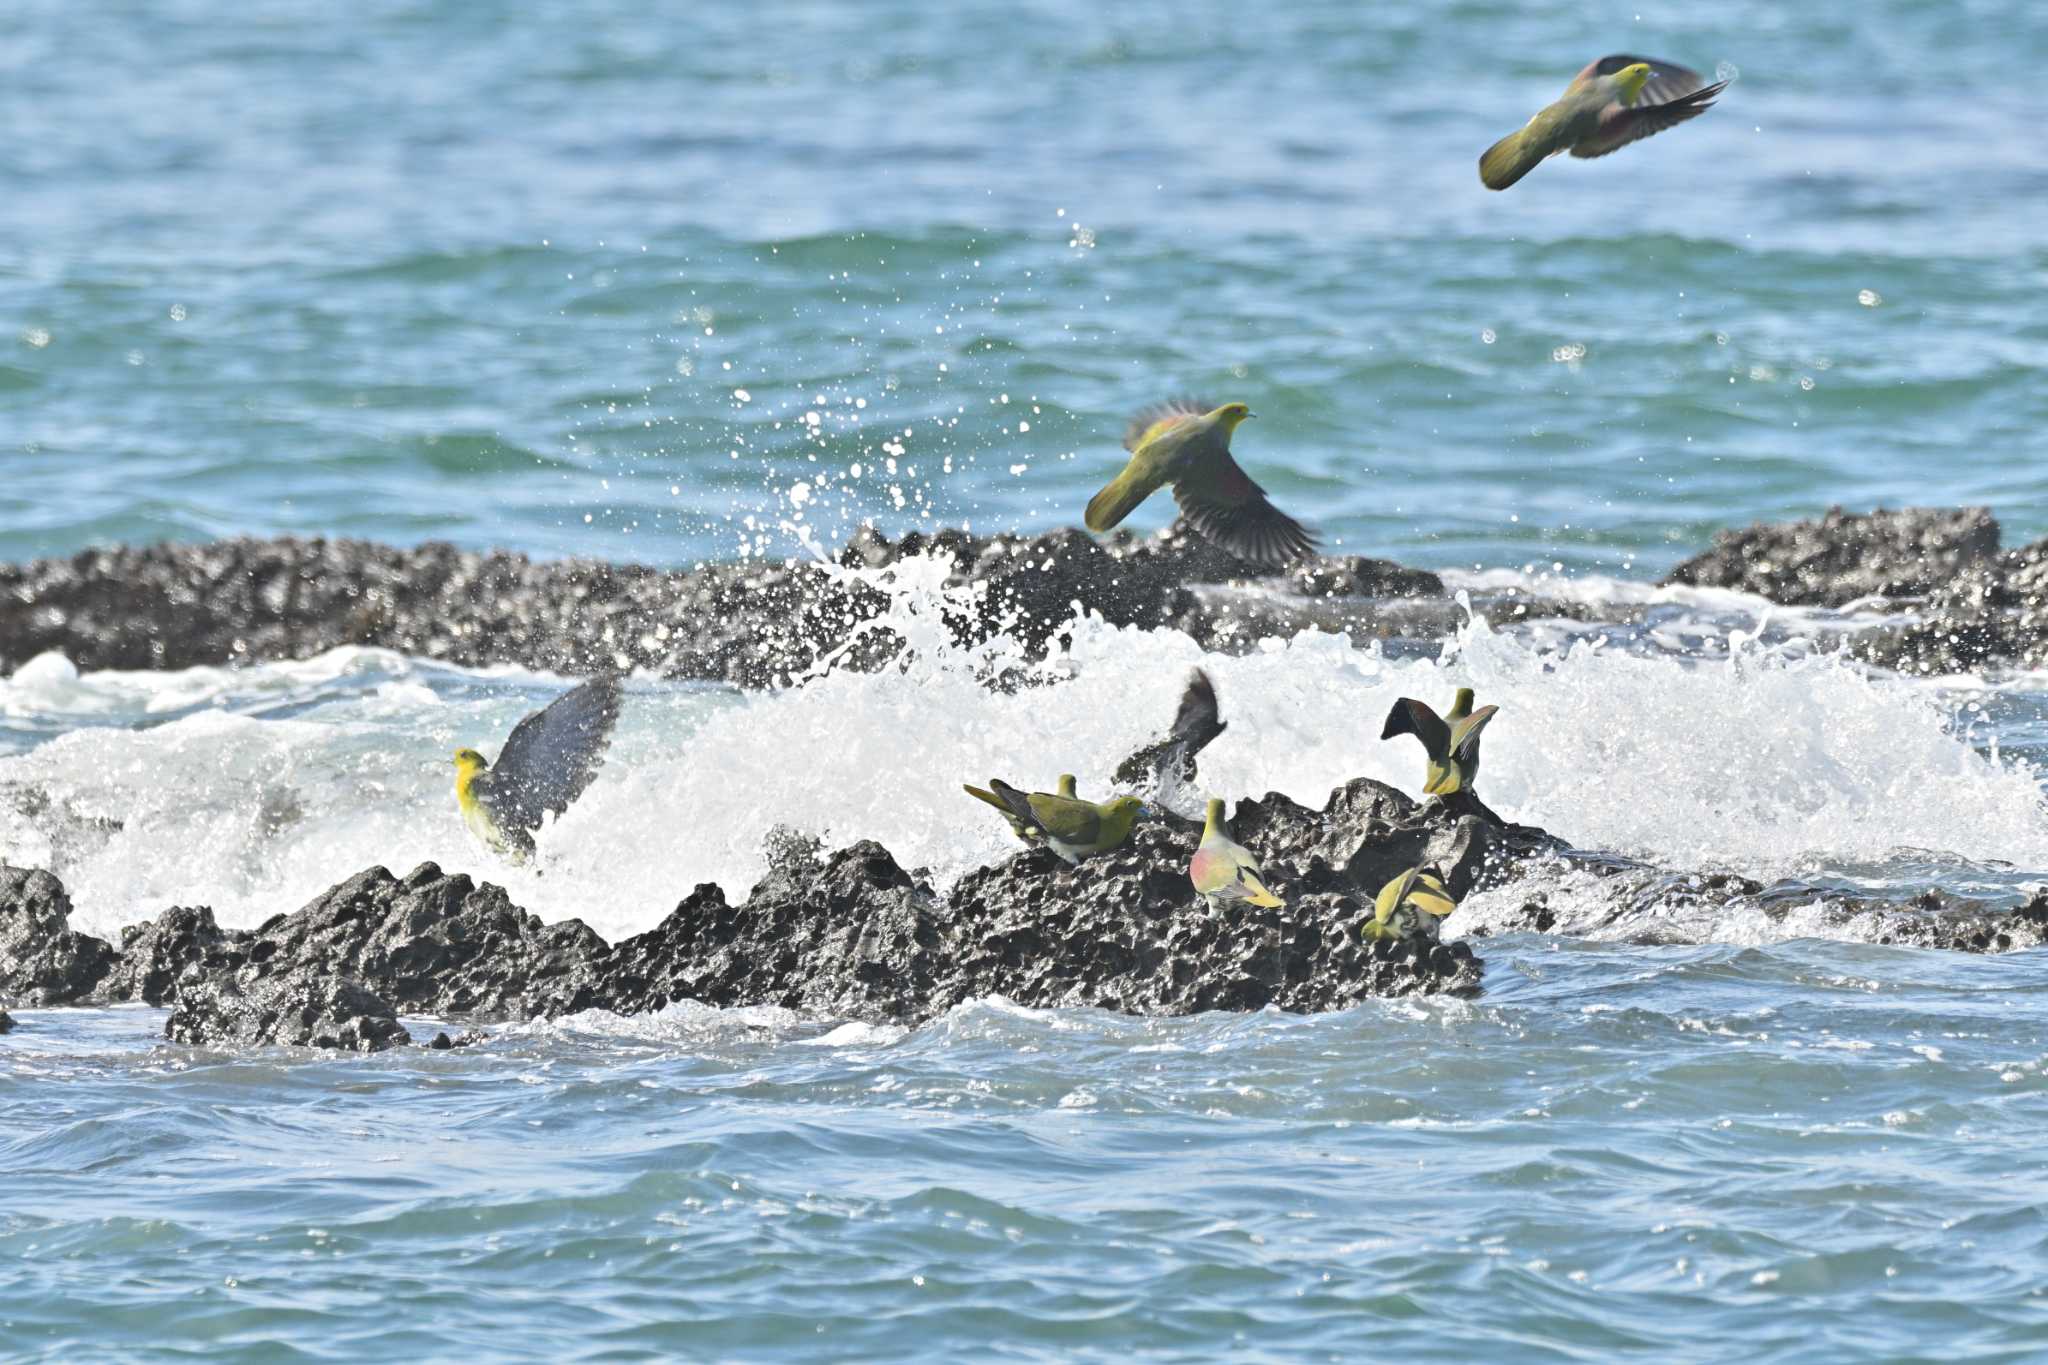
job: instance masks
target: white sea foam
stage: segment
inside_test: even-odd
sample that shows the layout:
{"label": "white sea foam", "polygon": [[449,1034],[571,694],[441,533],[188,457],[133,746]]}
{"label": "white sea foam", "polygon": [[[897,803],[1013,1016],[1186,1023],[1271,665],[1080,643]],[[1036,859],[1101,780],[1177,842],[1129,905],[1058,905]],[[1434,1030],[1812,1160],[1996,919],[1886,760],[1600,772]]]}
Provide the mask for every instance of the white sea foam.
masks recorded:
{"label": "white sea foam", "polygon": [[1232,797],[1278,790],[1313,805],[1354,775],[1415,788],[1422,757],[1413,739],[1379,742],[1380,723],[1398,695],[1444,704],[1460,682],[1503,709],[1485,739],[1484,795],[1503,815],[1549,827],[1581,846],[1611,848],[1677,867],[1722,867],[1766,878],[1889,861],[1901,847],[2048,870],[2048,813],[2036,773],[1984,755],[1956,733],[1937,693],[1809,650],[1767,649],[1740,639],[1709,662],[1620,652],[1584,640],[1558,651],[1476,622],[1433,659],[1395,659],[1316,632],[1269,642],[1245,657],[1205,656],[1186,635],[1079,622],[1071,650],[1038,672],[1063,681],[1002,695],[981,680],[1020,655],[1006,641],[965,653],[950,646],[939,613],[944,566],[911,563],[887,581],[898,602],[888,624],[918,647],[911,666],[871,675],[831,670],[779,694],[635,681],[609,764],[585,797],[543,835],[539,868],[506,868],[472,844],[455,813],[449,751],[466,742],[494,751],[514,720],[561,684],[508,669],[482,675],[360,648],[245,670],[75,674],[62,660],[37,660],[0,685],[0,716],[85,725],[0,764],[0,850],[13,862],[53,867],[70,887],[83,927],[104,933],[175,903],[212,905],[225,924],[255,924],[373,863],[400,871],[427,859],[507,885],[515,900],[550,920],[579,915],[609,937],[651,927],[696,883],[710,881],[741,897],[765,869],[763,833],[777,822],[817,835],[829,847],[869,836],[943,885],[1012,848],[1006,827],[959,790],[992,775],[1038,788],[1073,770],[1084,793],[1106,793],[1117,761],[1168,723],[1190,666],[1210,669],[1230,728],[1202,756],[1202,785]]}

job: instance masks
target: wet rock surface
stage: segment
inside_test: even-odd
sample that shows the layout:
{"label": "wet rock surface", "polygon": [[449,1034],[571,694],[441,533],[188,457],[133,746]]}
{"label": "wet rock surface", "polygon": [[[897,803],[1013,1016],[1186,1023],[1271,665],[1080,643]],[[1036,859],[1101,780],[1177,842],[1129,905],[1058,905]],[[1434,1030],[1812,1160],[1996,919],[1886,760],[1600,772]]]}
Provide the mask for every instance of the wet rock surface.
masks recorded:
{"label": "wet rock surface", "polygon": [[[1090,1006],[1146,1015],[1276,1007],[1299,1012],[1343,1009],[1373,996],[1479,993],[1482,966],[1467,945],[1429,942],[1366,943],[1359,932],[1380,883],[1367,890],[1314,850],[1332,837],[1320,817],[1281,796],[1242,804],[1232,830],[1260,858],[1269,882],[1287,903],[1279,908],[1237,907],[1212,913],[1193,893],[1186,873],[1200,830],[1177,822],[1143,825],[1124,847],[1072,869],[1044,850],[1022,851],[1007,862],[970,873],[953,888],[951,902],[965,940],[953,964],[960,1000],[991,993],[1039,1006]],[[1381,849],[1388,863],[1409,855],[1411,843]],[[1298,863],[1281,849],[1301,850]]]}
{"label": "wet rock surface", "polygon": [[[340,645],[376,645],[467,666],[511,664],[575,674],[629,669],[757,687],[785,683],[834,650],[843,666],[874,667],[896,654],[902,641],[875,621],[888,606],[884,592],[815,563],[714,564],[675,570],[583,560],[537,561],[516,553],[466,551],[440,542],[402,548],[353,540],[240,538],[204,544],[90,550],[71,557],[0,566],[0,670],[10,670],[45,650],[61,652],[80,668],[173,668],[307,657]],[[1381,634],[1372,604],[1443,599],[1436,575],[1357,556],[1315,560],[1289,574],[1264,574],[1180,530],[1143,540],[1124,534],[1102,543],[1075,529],[1034,536],[912,533],[894,541],[866,529],[840,552],[840,566],[878,570],[935,550],[953,558],[952,585],[976,587],[946,619],[958,641],[976,642],[1001,629],[1040,652],[1080,605],[1119,625],[1184,625],[1205,639],[1236,640],[1248,627],[1230,602],[1203,603],[1188,586],[1253,581],[1304,606],[1276,608],[1267,629],[1342,628]],[[1452,607],[1442,600],[1436,614],[1413,618],[1431,625]]]}
{"label": "wet rock surface", "polygon": [[[82,668],[169,668],[305,657],[345,644],[381,646],[467,666],[512,664],[576,675],[625,669],[760,688],[787,683],[830,654],[839,667],[877,668],[904,645],[886,624],[887,594],[853,569],[885,572],[913,555],[947,555],[954,598],[943,617],[957,643],[976,644],[999,630],[1042,653],[1079,607],[1118,625],[1179,628],[1213,651],[1244,652],[1264,638],[1311,630],[1348,633],[1353,639],[1439,640],[1465,618],[1436,574],[1365,556],[1322,556],[1280,572],[1249,566],[1177,526],[1149,538],[1122,532],[1101,541],[1073,528],[1032,536],[913,532],[895,540],[865,528],[827,565],[808,562],[715,563],[682,570],[463,550],[438,542],[405,549],[363,541],[278,538],[86,551],[70,558],[0,566],[0,671],[54,649]],[[1722,532],[1709,549],[1676,567],[1665,582],[1744,589],[1788,605],[1840,606],[1854,601],[1903,612],[1898,626],[1860,636],[1859,649],[1871,661],[1916,671],[1957,671],[1991,661],[2048,662],[2048,542],[2001,555],[1999,525],[1983,508],[1881,510]],[[1644,605],[1560,600],[1503,587],[1472,594],[1474,608],[1496,623],[1539,618],[1639,625]]]}
{"label": "wet rock surface", "polygon": [[2048,666],[2048,540],[2001,553],[2001,530],[1985,508],[1879,510],[1863,516],[1834,509],[1818,520],[1752,526],[1718,535],[1711,549],[1677,566],[1664,582],[1739,588],[1787,605],[1838,607],[1853,603],[1895,613],[1896,620],[1850,636],[1851,652],[1867,662],[1904,672],[1933,675],[1972,671],[1988,665]]}
{"label": "wet rock surface", "polygon": [[1846,888],[1787,881],[1768,884],[1728,873],[1684,874],[1617,858],[1573,854],[1569,865],[1597,879],[1590,893],[1584,885],[1562,893],[1550,885],[1532,885],[1525,900],[1492,910],[1472,933],[1479,938],[1506,932],[1537,932],[1647,944],[1688,945],[1767,937],[1827,936],[1877,944],[1978,953],[2001,953],[2048,945],[2048,888],[2016,907],[1933,891],[1908,899],[1886,899]]}
{"label": "wet rock surface", "polygon": [[1034,1007],[1085,1005],[1152,1015],[1273,1006],[1300,1011],[1338,1009],[1376,995],[1477,992],[1482,968],[1469,947],[1452,942],[1364,943],[1359,933],[1379,886],[1418,860],[1436,864],[1459,894],[1509,875],[1516,862],[1559,845],[1545,834],[1413,802],[1394,790],[1362,779],[1338,790],[1321,812],[1276,794],[1238,807],[1238,837],[1261,855],[1287,906],[1211,913],[1193,893],[1186,870],[1200,831],[1171,816],[1143,824],[1125,846],[1074,869],[1037,850],[969,874],[945,896],[871,840],[827,853],[800,835],[778,833],[770,872],[739,905],[712,884],[695,889],[654,929],[610,946],[576,920],[547,925],[510,902],[502,888],[425,864],[402,877],[372,867],[254,930],[222,930],[206,907],[175,907],[122,933],[120,949],[70,932],[63,887],[49,874],[11,869],[2,912],[25,926],[8,961],[31,1003],[143,1001],[172,1008],[167,1038],[196,1044],[277,1044],[371,1050],[400,1041],[399,1013],[512,1021],[603,1008],[631,1014],[685,999],[716,1006],[772,1004],[833,1018],[918,1023],[974,998],[997,995]]}
{"label": "wet rock surface", "polygon": [[[1481,969],[1469,949],[1455,944],[1365,945],[1357,930],[1382,879],[1365,891],[1356,879],[1423,852],[1451,858],[1468,884],[1485,877],[1502,844],[1458,826],[1408,830],[1401,839],[1343,838],[1325,826],[1350,818],[1351,806],[1320,814],[1273,796],[1240,808],[1272,847],[1302,850],[1299,865],[1268,853],[1266,868],[1287,906],[1212,913],[1194,895],[1186,874],[1200,831],[1177,819],[1142,824],[1124,846],[1072,869],[1048,852],[1034,849],[966,875],[944,899],[869,840],[812,862],[794,854],[734,907],[715,886],[698,887],[658,928],[617,945],[607,983],[612,1009],[643,1010],[686,999],[716,1005],[766,1003],[853,1019],[916,1023],[972,999],[995,995],[1032,1007],[1089,1006],[1145,1015],[1279,1007],[1302,1012],[1343,1008],[1368,997],[1427,992],[1476,993]],[[1314,850],[1341,847],[1347,864],[1336,868]],[[1419,813],[1397,793],[1382,788],[1413,820]]]}
{"label": "wet rock surface", "polygon": [[303,968],[283,975],[250,979],[247,971],[196,979],[181,984],[163,1033],[169,1041],[198,1046],[238,1046],[280,1045],[372,1052],[412,1042],[389,1003],[356,980]]}
{"label": "wet rock surface", "polygon": [[[1418,804],[1396,789],[1361,778],[1334,790],[1320,810],[1277,793],[1238,803],[1231,815],[1234,836],[1259,857],[1284,906],[1210,912],[1186,880],[1199,827],[1171,815],[1143,822],[1124,846],[1072,869],[1041,848],[968,873],[943,896],[873,840],[828,852],[800,833],[775,831],[770,872],[736,905],[715,885],[698,886],[655,928],[611,946],[576,920],[546,926],[493,885],[425,863],[402,877],[372,867],[254,930],[222,930],[206,907],[175,907],[122,933],[119,949],[72,930],[63,886],[45,872],[0,868],[0,987],[12,1004],[143,1002],[171,1007],[166,1038],[210,1046],[286,1045],[372,1051],[409,1041],[399,1014],[509,1022],[600,1008],[631,1014],[686,1000],[721,1007],[771,1004],[830,1018],[917,1024],[972,999],[1000,996],[1029,1007],[1092,1007],[1152,1015],[1273,1007],[1304,1012],[1342,1009],[1377,996],[1478,993],[1484,968],[1474,948],[1495,933],[1532,931],[1669,943],[1723,941],[1749,916],[1779,934],[1824,932],[1880,943],[1992,953],[2048,944],[2048,889],[2018,909],[1933,894],[1908,902],[1882,901],[1841,889],[1671,872],[1621,858],[1577,852],[1542,830],[1506,823],[1476,799]],[[1465,939],[1370,942],[1361,935],[1380,887],[1417,864],[1437,869],[1456,898],[1503,889]],[[472,1030],[431,1039],[434,1050],[484,1041]]]}
{"label": "wet rock surface", "polygon": [[1851,514],[1836,506],[1817,521],[1764,524],[1718,533],[1710,549],[1674,567],[1664,582],[1741,589],[1783,604],[1840,607],[1860,598],[1918,598],[1968,569],[1991,562],[1999,552],[2000,529],[1986,508],[1877,510],[1867,514]]}
{"label": "wet rock surface", "polygon": [[2048,540],[2043,540],[1977,565],[1932,589],[1921,609],[1902,623],[1870,632],[1855,640],[1857,654],[1869,661],[1901,671],[1933,675],[1970,671],[1993,663],[2048,668]]}
{"label": "wet rock surface", "polygon": [[116,954],[108,942],[70,929],[72,906],[63,885],[47,871],[0,865],[0,1001],[20,1005],[60,1005],[83,1000],[113,968]]}
{"label": "wet rock surface", "polygon": [[171,907],[153,921],[124,928],[117,963],[91,994],[94,1001],[109,1003],[135,1001],[159,1007],[171,1003],[179,983],[189,970],[214,975],[236,970],[247,961],[246,943],[252,936],[248,931],[224,931],[217,926],[212,910],[205,907]]}
{"label": "wet rock surface", "polygon": [[368,869],[335,886],[296,912],[275,918],[235,945],[251,978],[311,971],[328,979],[352,978],[406,1013],[508,1019],[570,1012],[597,1005],[595,970],[610,951],[598,935],[575,919],[548,925],[512,903],[501,886],[474,883],[467,874],[446,874],[429,862],[399,878],[382,867]]}
{"label": "wet rock surface", "polygon": [[717,565],[682,572],[581,560],[538,562],[515,553],[465,551],[439,542],[404,549],[353,540],[240,538],[204,544],[89,550],[69,558],[0,567],[0,668],[12,668],[43,650],[59,650],[81,668],[169,668],[306,657],[343,644],[376,645],[470,666],[510,663],[576,674],[644,666],[670,676],[764,685],[808,664],[820,648],[843,640],[852,623],[878,612],[884,599],[859,585],[833,585],[816,566]]}
{"label": "wet rock surface", "polygon": [[[278,539],[87,551],[69,559],[0,566],[0,671],[57,649],[81,667],[171,667],[304,657],[341,644],[379,645],[469,666],[508,663],[578,674],[627,668],[756,688],[789,682],[830,653],[839,667],[877,668],[903,646],[882,620],[888,600],[876,587],[813,563],[713,564],[678,570],[467,551],[434,542],[405,550],[367,542]],[[951,587],[971,587],[945,613],[956,642],[977,643],[1000,629],[1039,653],[1080,606],[1115,624],[1178,628],[1215,652],[1246,652],[1264,638],[1311,630],[1348,633],[1353,639],[1439,640],[1465,618],[1436,574],[1362,556],[1323,556],[1278,573],[1241,563],[1179,526],[1145,539],[1122,532],[1101,542],[1077,530],[979,537],[955,530],[891,539],[864,529],[838,555],[839,566],[881,571],[933,551],[952,557]],[[1724,531],[1707,551],[1677,566],[1665,582],[1741,588],[1789,605],[1861,605],[1899,612],[1898,624],[1856,635],[1853,648],[1868,661],[1913,672],[1955,672],[1997,662],[2048,664],[2048,541],[2001,555],[1998,524],[1984,509],[1832,510],[1820,519]],[[1561,600],[1502,587],[1473,594],[1473,606],[1496,623],[1539,618],[1639,626],[1644,605]]]}

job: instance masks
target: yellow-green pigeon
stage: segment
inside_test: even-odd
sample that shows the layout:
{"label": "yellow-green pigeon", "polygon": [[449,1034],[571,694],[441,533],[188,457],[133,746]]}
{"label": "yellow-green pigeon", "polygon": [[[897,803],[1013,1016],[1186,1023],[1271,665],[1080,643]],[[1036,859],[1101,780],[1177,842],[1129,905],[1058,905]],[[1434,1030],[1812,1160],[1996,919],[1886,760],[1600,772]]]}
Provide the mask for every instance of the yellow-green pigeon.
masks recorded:
{"label": "yellow-green pigeon", "polygon": [[1130,424],[1123,443],[1131,455],[1123,470],[1089,501],[1084,518],[1089,531],[1108,532],[1162,485],[1171,484],[1182,514],[1201,536],[1244,561],[1263,567],[1279,567],[1315,552],[1316,540],[1302,525],[1278,510],[1231,456],[1231,436],[1242,421],[1253,415],[1243,402],[1214,406],[1179,398],[1143,411]]}
{"label": "yellow-green pigeon", "polygon": [[[1003,816],[1018,839],[1034,847],[1042,841],[1042,836],[1035,824],[1028,824],[1017,816],[1004,800],[991,791],[965,783],[964,790],[970,795],[997,809]],[[1060,774],[1057,783],[1057,796],[1074,800],[1077,796],[1077,786],[1074,774]]]}
{"label": "yellow-green pigeon", "polygon": [[1576,158],[1602,157],[1632,142],[1656,134],[1703,113],[1726,87],[1726,80],[1709,84],[1696,72],[1677,64],[1617,53],[1593,61],[1576,76],[1559,99],[1534,115],[1523,128],[1496,143],[1479,159],[1480,178],[1489,190],[1506,190],[1547,157],[1568,151]]}
{"label": "yellow-green pigeon", "polygon": [[1417,867],[1408,870],[1387,883],[1377,895],[1373,916],[1362,927],[1362,935],[1370,941],[1433,936],[1433,925],[1422,916],[1441,917],[1449,915],[1457,906],[1436,872]]}
{"label": "yellow-green pigeon", "polygon": [[1444,796],[1473,788],[1479,770],[1481,733],[1499,709],[1495,704],[1472,710],[1474,694],[1471,688],[1458,688],[1451,710],[1441,718],[1426,704],[1410,698],[1399,698],[1388,713],[1381,737],[1383,741],[1404,734],[1414,734],[1424,745],[1428,761],[1424,789],[1426,795]]}
{"label": "yellow-green pigeon", "polygon": [[585,683],[560,696],[543,709],[525,716],[513,729],[493,766],[474,748],[455,750],[456,796],[465,824],[479,840],[514,863],[524,862],[536,850],[532,835],[550,811],[559,816],[588,786],[603,761],[621,705],[621,685],[616,677],[602,677]]}
{"label": "yellow-green pigeon", "polygon": [[1024,826],[1033,830],[1055,854],[1070,864],[1077,864],[1086,856],[1113,850],[1124,842],[1143,809],[1143,802],[1135,796],[1120,796],[1102,804],[1049,793],[1025,793],[996,778],[987,784]]}
{"label": "yellow-green pigeon", "polygon": [[1279,907],[1285,903],[1264,884],[1262,872],[1254,855],[1231,838],[1225,820],[1225,802],[1213,798],[1208,801],[1204,835],[1190,863],[1190,878],[1194,887],[1213,910],[1222,902],[1239,901],[1262,907]]}

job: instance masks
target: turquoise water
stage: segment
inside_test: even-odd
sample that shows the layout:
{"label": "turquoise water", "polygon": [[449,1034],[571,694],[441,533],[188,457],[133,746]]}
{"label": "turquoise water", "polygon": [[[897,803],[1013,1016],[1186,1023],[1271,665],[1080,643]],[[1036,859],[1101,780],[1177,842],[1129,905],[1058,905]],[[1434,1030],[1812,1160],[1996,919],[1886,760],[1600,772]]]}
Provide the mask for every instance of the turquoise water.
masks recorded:
{"label": "turquoise water", "polygon": [[[299,1350],[328,1357],[1022,1358],[1501,1359],[2024,1359],[2048,1331],[2037,1132],[2048,1113],[2043,961],[1986,961],[1873,949],[1620,949],[1523,939],[1491,945],[1487,1001],[1384,1004],[1312,1019],[1274,1014],[1161,1021],[975,1004],[913,1034],[690,1009],[509,1031],[482,1050],[341,1061],[183,1059],[139,1041],[157,1012],[28,1016],[56,1058],[9,1040],[0,1077],[0,1150],[23,1179],[0,1220],[8,1303],[0,1328],[15,1351]],[[67,1097],[39,1119],[21,1100]]]}
{"label": "turquoise water", "polygon": [[[2025,0],[1951,7],[1901,0],[1791,14],[1781,6],[1292,5],[1251,22],[1237,5],[924,7],[889,2],[705,7],[694,15],[592,0],[507,19],[455,3],[209,5],[24,1],[0,50],[0,101],[15,150],[0,169],[0,449],[0,555],[62,553],[85,543],[289,529],[682,562],[734,553],[751,515],[770,529],[799,510],[832,533],[850,516],[1030,527],[1069,523],[1110,467],[1128,413],[1181,389],[1246,399],[1261,415],[1239,447],[1259,478],[1345,545],[1433,563],[1551,561],[1660,569],[1728,523],[1886,501],[1989,502],[2024,539],[2048,532],[2041,460],[2048,229],[2035,209],[2048,177],[2035,91],[2008,76],[2048,59],[2048,22]],[[1598,163],[1555,162],[1500,196],[1477,187],[1475,159],[1599,51],[1633,47],[1739,77],[1721,106],[1693,125]]]}
{"label": "turquoise water", "polygon": [[[2016,544],[2048,534],[2045,151],[2030,73],[2048,59],[2048,18],[2020,0],[1843,6],[1129,5],[654,7],[586,0],[520,16],[421,0],[342,6],[16,2],[0,20],[0,558],[68,553],[92,543],[297,530],[679,563],[830,542],[859,521],[1035,529],[1074,523],[1132,408],[1187,389],[1252,404],[1240,457],[1335,547],[1649,606],[1637,632],[1474,622],[1432,653],[1305,638],[1222,659],[1172,635],[1077,627],[1060,692],[998,698],[930,624],[932,583],[900,586],[895,623],[918,651],[907,675],[829,676],[775,697],[636,679],[606,773],[544,839],[545,876],[486,863],[446,800],[448,749],[496,739],[562,680],[356,650],[242,670],[87,674],[47,657],[0,681],[0,851],[64,877],[84,928],[102,934],[180,903],[253,925],[371,863],[473,870],[550,920],[579,915],[611,937],[651,926],[697,881],[745,894],[776,820],[840,842],[874,836],[944,885],[1007,845],[951,795],[961,778],[1076,770],[1089,790],[1165,720],[1189,665],[1211,668],[1232,726],[1202,761],[1218,791],[1320,797],[1353,775],[1414,785],[1414,756],[1372,738],[1390,700],[1471,682],[1504,710],[1487,735],[1488,799],[1510,817],[1662,865],[1910,894],[1937,886],[2010,904],[2048,880],[2048,682],[2011,673],[1933,683],[1869,674],[1831,652],[1856,621],[1645,584],[1723,525],[1881,503],[1989,503]],[[1748,918],[1706,924],[1701,947],[1492,936],[1483,1000],[1388,1003],[1338,1015],[1137,1020],[984,1001],[903,1033],[747,1010],[505,1028],[475,1051],[350,1059],[166,1049],[157,1011],[25,1011],[0,1045],[0,1355],[330,1357],[1027,1358],[2023,1359],[2048,1350],[2043,954],[1980,959],[1889,949]],[[1629,48],[1738,74],[1721,108],[1608,161],[1548,163],[1504,196],[1480,190],[1473,163],[1595,54]],[[1512,890],[1464,906],[1448,930],[1485,928],[1520,902]],[[1566,913],[1598,889],[1545,881]]]}

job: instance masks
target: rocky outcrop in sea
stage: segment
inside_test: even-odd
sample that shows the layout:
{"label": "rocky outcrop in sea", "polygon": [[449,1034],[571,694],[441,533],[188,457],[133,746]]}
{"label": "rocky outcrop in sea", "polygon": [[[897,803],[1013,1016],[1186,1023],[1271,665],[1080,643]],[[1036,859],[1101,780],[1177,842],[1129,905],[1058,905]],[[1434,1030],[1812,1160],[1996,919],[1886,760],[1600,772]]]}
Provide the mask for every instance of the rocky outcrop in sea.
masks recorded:
{"label": "rocky outcrop in sea", "polygon": [[1855,603],[1897,618],[1852,638],[1852,649],[1861,659],[1899,671],[1931,675],[1971,671],[1990,664],[2048,667],[2048,539],[2009,552],[2001,549],[2001,528],[1987,509],[1904,509],[1852,515],[1834,507],[1819,520],[1761,525],[1719,534],[1710,549],[1676,566],[1665,582],[1744,589],[1785,605],[1843,607]]}
{"label": "rocky outcrop in sea", "polygon": [[697,887],[654,929],[611,945],[576,920],[549,925],[511,903],[503,888],[427,864],[400,876],[372,867],[253,930],[223,930],[205,907],[174,907],[123,932],[118,947],[71,929],[65,889],[45,871],[0,872],[0,998],[32,1005],[146,1003],[171,1009],[165,1036],[176,1042],[235,1046],[259,1042],[369,1050],[409,1041],[398,1015],[513,1022],[599,1009],[638,1013],[685,999],[716,1006],[771,1004],[835,1018],[916,1024],[972,999],[998,995],[1027,1006],[1089,1006],[1150,1015],[1274,1006],[1299,1012],[1344,1008],[1369,998],[1418,993],[1477,994],[1483,966],[1463,942],[1369,942],[1359,933],[1379,886],[1418,860],[1436,865],[1456,894],[1509,876],[1518,862],[1562,847],[1545,833],[1417,805],[1392,789],[1362,779],[1337,790],[1322,811],[1274,795],[1240,806],[1236,830],[1289,895],[1285,908],[1209,912],[1193,894],[1185,873],[1200,831],[1170,815],[1143,824],[1125,846],[1074,869],[1036,849],[970,873],[943,895],[872,840],[827,853],[799,839],[782,841],[769,874],[737,905],[713,884]]}
{"label": "rocky outcrop in sea", "polygon": [[[221,929],[207,907],[174,906],[109,942],[72,930],[66,888],[46,871],[0,867],[0,1004],[29,1007],[138,1001],[169,1008],[171,1040],[217,1046],[275,1043],[371,1050],[410,1040],[398,1016],[513,1022],[603,1008],[632,1013],[687,999],[718,1006],[772,1004],[843,1018],[915,1024],[978,996],[1159,1015],[1221,1009],[1337,1010],[1375,996],[1479,991],[1485,934],[1522,930],[1699,942],[1730,916],[1755,916],[1890,943],[1992,953],[2048,942],[2048,892],[2015,909],[1932,893],[1914,902],[1679,871],[1576,851],[1543,831],[1508,825],[1474,799],[1420,808],[1399,792],[1361,779],[1336,790],[1319,811],[1277,794],[1240,804],[1232,826],[1288,897],[1285,908],[1211,914],[1192,896],[1185,871],[1198,831],[1172,818],[1144,825],[1125,847],[1074,870],[1035,850],[969,873],[943,893],[872,840],[829,851],[789,838],[744,901],[700,885],[650,931],[610,944],[577,921],[545,925],[492,884],[426,864],[399,876],[371,867],[253,930]],[[838,666],[877,667],[902,645],[880,621],[888,600],[862,575],[938,549],[952,558],[949,630],[965,644],[1003,632],[1043,651],[1080,605],[1118,624],[1173,627],[1225,652],[1306,628],[1425,640],[1443,636],[1463,615],[1435,574],[1361,557],[1322,557],[1283,574],[1260,574],[1185,533],[1098,541],[1069,530],[1034,537],[860,534],[833,564],[717,565],[678,570],[345,541],[255,540],[101,551],[0,569],[0,669],[57,649],[83,667],[177,667],[310,655],[341,644],[380,645],[467,665],[510,663],[577,673],[629,667],[758,687],[787,682],[836,649]],[[1850,638],[1862,658],[1915,672],[2048,662],[2048,541],[2008,553],[1988,512],[1907,509],[1727,532],[1666,581],[1744,589],[1790,605],[1867,608],[1889,619]],[[1518,885],[1531,868],[1567,866],[1597,882],[1598,894],[1559,899],[1543,879],[1467,941],[1370,943],[1358,932],[1380,884],[1418,862],[1440,867],[1454,895]],[[1632,610],[1504,592],[1473,603],[1497,620],[1539,616],[1627,620]]]}

